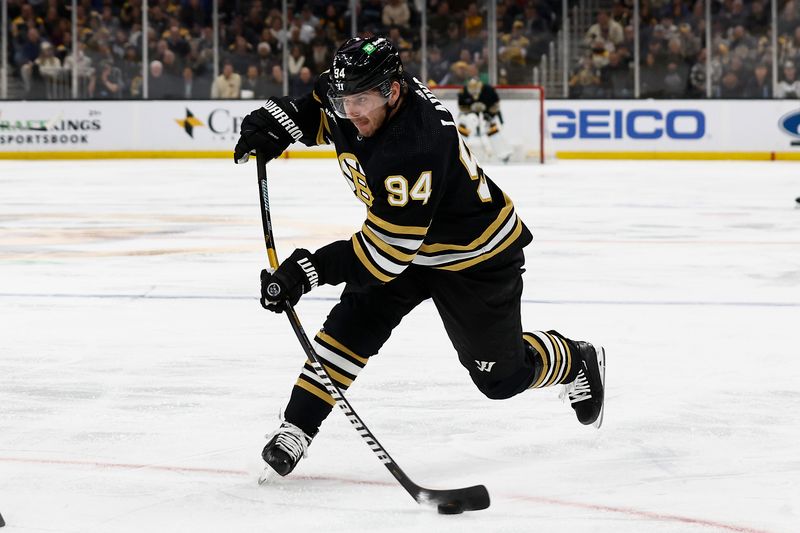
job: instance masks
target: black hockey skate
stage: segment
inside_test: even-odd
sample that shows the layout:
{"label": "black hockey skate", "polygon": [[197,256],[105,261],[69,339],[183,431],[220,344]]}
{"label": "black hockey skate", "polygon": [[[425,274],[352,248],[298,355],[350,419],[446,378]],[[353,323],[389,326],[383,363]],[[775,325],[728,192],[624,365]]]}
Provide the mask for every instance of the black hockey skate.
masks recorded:
{"label": "black hockey skate", "polygon": [[259,479],[259,484],[263,484],[275,474],[286,476],[293,470],[301,458],[307,456],[307,449],[313,439],[296,426],[284,420],[278,429],[272,434],[267,436],[268,442],[262,452],[262,457],[267,464],[267,466]]}
{"label": "black hockey skate", "polygon": [[603,420],[604,402],[605,360],[605,353],[602,347],[597,348],[586,342],[579,341],[575,343],[578,349],[577,357],[574,359],[579,369],[575,380],[565,385],[560,395],[563,400],[568,395],[572,407],[575,411],[578,419],[584,425],[593,425],[598,429],[601,425]]}

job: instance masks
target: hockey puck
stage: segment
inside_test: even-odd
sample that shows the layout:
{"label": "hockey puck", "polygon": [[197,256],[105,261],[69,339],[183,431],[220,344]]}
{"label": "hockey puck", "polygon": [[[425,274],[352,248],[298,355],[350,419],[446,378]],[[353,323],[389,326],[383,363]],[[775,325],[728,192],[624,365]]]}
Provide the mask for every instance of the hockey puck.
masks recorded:
{"label": "hockey puck", "polygon": [[448,502],[439,504],[437,508],[439,514],[450,515],[460,514],[464,512],[464,509],[461,503],[457,502]]}

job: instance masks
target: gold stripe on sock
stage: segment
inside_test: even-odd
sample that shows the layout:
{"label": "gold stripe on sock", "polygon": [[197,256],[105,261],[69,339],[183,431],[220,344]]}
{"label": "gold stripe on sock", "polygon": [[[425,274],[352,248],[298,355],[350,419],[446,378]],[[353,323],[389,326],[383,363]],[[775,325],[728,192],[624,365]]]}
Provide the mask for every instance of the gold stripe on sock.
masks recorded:
{"label": "gold stripe on sock", "polygon": [[302,379],[298,379],[295,386],[299,387],[316,396],[330,405],[333,406],[335,405],[335,401],[332,396],[326,392],[323,392],[319,389],[313,385]]}
{"label": "gold stripe on sock", "polygon": [[560,372],[562,365],[562,355],[560,346],[558,341],[554,336],[549,333],[544,332],[546,336],[547,335],[555,349],[555,357],[554,368],[552,376],[544,386],[552,386],[555,382]]}
{"label": "gold stripe on sock", "polygon": [[564,383],[567,377],[570,373],[572,364],[572,356],[570,347],[568,342],[564,338],[563,342],[566,348],[565,361],[566,368],[562,379],[559,383]]}
{"label": "gold stripe on sock", "polygon": [[547,352],[536,337],[532,335],[523,335],[523,339],[529,343],[537,352],[542,360],[543,367],[539,377],[537,379],[529,388],[537,388],[541,387],[545,376],[546,376],[549,365],[549,361],[547,356]]}

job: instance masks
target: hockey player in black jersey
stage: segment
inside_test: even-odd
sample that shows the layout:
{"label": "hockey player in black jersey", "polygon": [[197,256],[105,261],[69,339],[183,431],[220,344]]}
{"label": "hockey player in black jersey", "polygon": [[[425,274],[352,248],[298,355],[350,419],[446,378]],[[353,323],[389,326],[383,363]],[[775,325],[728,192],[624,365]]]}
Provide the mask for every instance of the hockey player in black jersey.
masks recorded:
{"label": "hockey player in black jersey", "polygon": [[471,150],[494,157],[503,162],[508,162],[512,155],[512,151],[502,133],[503,117],[500,108],[500,99],[495,89],[490,85],[484,83],[477,77],[470,78],[458,96],[459,115],[458,120],[458,128]]}
{"label": "hockey player in black jersey", "polygon": [[[601,425],[604,401],[604,350],[585,342],[571,340],[554,331],[523,332],[520,315],[524,256],[522,250],[533,238],[519,217],[510,198],[487,177],[460,135],[452,115],[421,82],[404,73],[397,49],[385,38],[351,39],[336,52],[331,69],[319,75],[312,93],[298,98],[272,98],[244,119],[234,156],[237,163],[245,162],[253,150],[275,159],[295,140],[308,145],[334,143],[340,169],[357,199],[367,207],[364,225],[348,240],[332,242],[313,253],[297,248],[274,273],[261,271],[261,303],[266,309],[279,312],[318,285],[346,283],[343,292],[314,339],[315,348],[331,377],[345,391],[407,313],[423,301],[432,298],[461,363],[479,390],[490,399],[505,399],[527,390],[562,384],[581,423]],[[280,426],[269,438],[261,456],[281,476],[293,470],[335,403],[307,361],[294,386]]]}

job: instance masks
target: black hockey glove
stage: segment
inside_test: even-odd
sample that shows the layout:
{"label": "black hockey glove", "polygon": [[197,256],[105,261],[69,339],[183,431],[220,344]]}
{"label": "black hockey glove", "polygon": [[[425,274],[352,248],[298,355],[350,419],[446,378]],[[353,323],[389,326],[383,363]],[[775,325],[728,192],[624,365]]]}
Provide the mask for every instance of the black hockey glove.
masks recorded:
{"label": "black hockey glove", "polygon": [[[240,137],[235,147],[234,154],[235,163],[240,164],[248,161],[251,152],[260,151],[265,155],[268,161],[279,157],[294,140],[285,127],[263,107],[248,114],[243,120],[240,127]],[[266,104],[281,108],[278,104],[271,100]]]}
{"label": "black hockey glove", "polygon": [[261,270],[261,304],[265,309],[279,313],[285,311],[287,301],[293,306],[298,302],[301,296],[322,283],[317,261],[313,254],[304,249],[297,249],[282,263],[273,274],[265,270]]}

